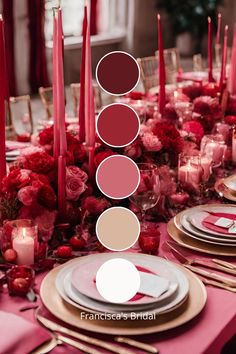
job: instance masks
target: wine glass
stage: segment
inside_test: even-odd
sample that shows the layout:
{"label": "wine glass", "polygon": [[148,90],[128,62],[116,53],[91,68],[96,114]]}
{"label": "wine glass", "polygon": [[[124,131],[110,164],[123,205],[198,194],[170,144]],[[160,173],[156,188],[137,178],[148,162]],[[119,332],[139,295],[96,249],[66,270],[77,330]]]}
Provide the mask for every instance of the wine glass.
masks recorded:
{"label": "wine glass", "polygon": [[142,225],[142,229],[145,229],[144,224],[146,211],[154,207],[158,203],[160,196],[160,182],[157,165],[150,163],[140,163],[136,165],[139,167],[140,175],[140,182],[138,187],[136,191],[130,197],[130,201],[140,208],[142,216],[141,219]]}

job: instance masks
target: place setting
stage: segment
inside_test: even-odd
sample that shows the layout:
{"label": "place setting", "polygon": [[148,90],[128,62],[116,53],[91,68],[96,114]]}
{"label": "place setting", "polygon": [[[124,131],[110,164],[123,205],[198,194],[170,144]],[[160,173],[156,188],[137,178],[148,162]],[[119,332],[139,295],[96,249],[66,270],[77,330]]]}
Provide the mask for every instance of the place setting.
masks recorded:
{"label": "place setting", "polygon": [[188,248],[206,253],[225,256],[235,256],[236,252],[234,248],[236,246],[235,227],[235,219],[236,217],[235,206],[228,204],[209,204],[190,208],[176,215],[173,220],[170,221],[168,225],[168,232],[173,239],[178,243]]}
{"label": "place setting", "polygon": [[[153,333],[176,327],[196,316],[205,305],[206,293],[198,278],[188,271],[162,258],[139,254],[125,253],[115,254],[107,253],[99,255],[92,255],[71,261],[49,273],[42,283],[41,292],[41,297],[45,306],[53,315],[67,323],[76,327],[99,333],[107,333],[108,328],[111,335],[141,335],[145,333]],[[140,289],[133,299],[123,304],[116,304],[105,301],[96,289],[95,276],[100,264],[109,259],[121,257],[125,259],[132,261],[139,270],[141,277]],[[93,314],[97,314],[100,319],[102,313],[107,320],[97,320]],[[195,305],[194,298],[197,292],[200,301]],[[114,321],[109,321],[110,315],[114,315]],[[55,295],[49,297],[49,292]]]}

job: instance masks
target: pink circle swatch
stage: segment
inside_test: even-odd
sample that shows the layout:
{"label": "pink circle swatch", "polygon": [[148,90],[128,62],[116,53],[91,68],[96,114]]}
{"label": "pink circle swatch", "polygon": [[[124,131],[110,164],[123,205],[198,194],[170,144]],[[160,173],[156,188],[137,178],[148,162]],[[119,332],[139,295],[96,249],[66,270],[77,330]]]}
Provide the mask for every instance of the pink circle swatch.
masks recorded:
{"label": "pink circle swatch", "polygon": [[134,57],[129,54],[125,52],[119,51],[115,51],[107,54],[100,60],[97,66],[96,71],[96,76],[98,83],[104,91],[105,91],[109,94],[118,95],[123,95],[129,92],[134,89],[137,84],[139,80],[140,74],[139,66],[137,62]]}
{"label": "pink circle swatch", "polygon": [[97,120],[97,132],[102,141],[106,144],[113,147],[123,147],[133,142],[137,136],[139,132],[140,123],[139,118],[136,112],[131,108],[127,105],[118,103],[114,103],[105,107],[100,113]]}
{"label": "pink circle swatch", "polygon": [[139,184],[140,178],[140,173],[138,168],[134,161],[127,157],[122,155],[113,155],[103,160],[99,166],[96,172],[96,181],[99,188],[103,194],[110,198],[115,199],[121,199],[126,198],[133,194],[137,188]]}

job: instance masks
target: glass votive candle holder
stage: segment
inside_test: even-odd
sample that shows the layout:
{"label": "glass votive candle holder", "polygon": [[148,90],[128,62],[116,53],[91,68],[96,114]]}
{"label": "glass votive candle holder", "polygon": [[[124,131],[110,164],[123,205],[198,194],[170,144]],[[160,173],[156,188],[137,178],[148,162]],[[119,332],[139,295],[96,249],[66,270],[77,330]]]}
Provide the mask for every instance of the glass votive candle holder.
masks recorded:
{"label": "glass votive candle holder", "polygon": [[38,227],[34,224],[32,220],[24,219],[18,219],[20,220],[15,220],[7,222],[4,226],[2,232],[5,233],[5,237],[8,241],[4,243],[4,252],[8,248],[14,249],[17,255],[16,264],[21,265],[30,265],[34,264],[36,257],[38,249]]}
{"label": "glass votive candle holder", "polygon": [[201,182],[207,182],[209,179],[212,173],[212,158],[209,156],[205,154],[200,153],[197,155],[192,157],[191,160],[191,164],[194,166],[199,167],[199,163],[201,167]]}
{"label": "glass votive candle holder", "polygon": [[222,163],[224,160],[224,156],[226,148],[225,142],[223,136],[220,134],[217,134],[213,135],[205,135],[202,140],[201,143],[201,153],[211,158],[212,160],[213,167],[219,167]]}
{"label": "glass votive candle holder", "polygon": [[19,265],[21,266],[16,265],[11,268],[7,273],[7,277],[8,291],[10,295],[13,295],[24,296],[29,292],[32,287],[34,283],[35,274],[34,270],[30,267],[29,266]]}
{"label": "glass votive candle holder", "polygon": [[203,171],[200,160],[199,156],[190,156],[182,154],[179,155],[178,168],[178,180],[180,184],[184,187],[184,186],[189,187],[196,189],[200,184],[202,179]]}
{"label": "glass votive candle holder", "polygon": [[139,241],[138,239],[139,246],[142,251],[143,252],[149,254],[154,254],[156,255],[158,251],[160,242],[160,233],[158,230],[152,231],[148,230],[144,230],[140,232]]}

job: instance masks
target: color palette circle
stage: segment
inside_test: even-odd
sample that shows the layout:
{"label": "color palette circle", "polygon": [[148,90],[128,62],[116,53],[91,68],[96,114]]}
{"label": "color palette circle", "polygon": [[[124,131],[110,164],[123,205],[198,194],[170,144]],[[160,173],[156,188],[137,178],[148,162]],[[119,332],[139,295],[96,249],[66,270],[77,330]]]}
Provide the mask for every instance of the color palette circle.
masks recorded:
{"label": "color palette circle", "polygon": [[98,291],[103,298],[108,301],[114,303],[123,303],[128,301],[134,297],[140,288],[140,276],[138,271],[136,267],[129,261],[125,259],[120,258],[116,258],[104,262],[97,272],[96,277],[96,286]]}
{"label": "color palette circle", "polygon": [[108,249],[114,251],[122,251],[126,250],[131,247],[137,242],[140,232],[140,224],[138,219],[136,215],[130,210],[126,208],[122,207],[113,207],[104,211],[99,217],[96,224],[96,234],[101,244]]}
{"label": "color palette circle", "polygon": [[134,193],[139,185],[140,179],[140,172],[137,165],[133,160],[126,156],[120,155],[112,155],[103,160],[98,167],[96,173],[96,181],[99,188],[103,194],[110,198],[115,199],[123,199],[128,197]]}
{"label": "color palette circle", "polygon": [[118,103],[114,103],[105,107],[99,114],[97,120],[97,131],[98,135],[103,142],[108,145],[114,147],[122,147],[126,146],[134,141],[137,137],[139,133],[140,125],[139,117],[134,109],[125,104]]}
{"label": "color palette circle", "polygon": [[139,81],[140,75],[140,71],[139,66],[137,62],[134,57],[127,53],[122,51],[114,51],[109,53],[102,57],[98,63],[96,70],[96,78],[99,85],[103,90],[109,94],[114,95],[122,95],[126,94],[135,88]]}

